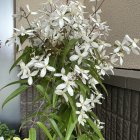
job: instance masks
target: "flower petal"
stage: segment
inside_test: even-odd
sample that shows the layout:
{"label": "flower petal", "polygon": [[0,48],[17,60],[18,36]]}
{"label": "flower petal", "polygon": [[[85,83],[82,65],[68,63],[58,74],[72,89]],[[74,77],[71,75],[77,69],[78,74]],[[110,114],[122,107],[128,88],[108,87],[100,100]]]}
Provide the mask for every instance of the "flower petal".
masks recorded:
{"label": "flower petal", "polygon": [[70,61],[75,61],[80,57],[77,55],[73,55],[70,57]]}
{"label": "flower petal", "polygon": [[38,70],[33,72],[32,71],[31,76],[36,76],[38,72]]}
{"label": "flower petal", "polygon": [[47,56],[44,61],[46,66],[47,64],[48,66],[49,60],[49,56]]}
{"label": "flower petal", "polygon": [[61,84],[56,87],[57,90],[60,90],[66,88],[66,84],[64,83]]}
{"label": "flower petal", "polygon": [[87,53],[86,51],[82,53],[82,57],[86,57],[88,55],[88,51]]}
{"label": "flower petal", "polygon": [[80,65],[82,61],[82,57],[81,56],[78,60],[78,65]]}
{"label": "flower petal", "polygon": [[62,90],[57,90],[56,89],[55,94],[60,95],[62,95]]}
{"label": "flower petal", "polygon": [[35,65],[34,66],[38,68],[43,68],[44,66],[44,64],[40,62],[41,63],[35,63]]}
{"label": "flower petal", "polygon": [[114,49],[114,53],[118,53],[120,51],[121,47],[116,47],[118,48]]}
{"label": "flower petal", "polygon": [[78,107],[81,107],[82,106],[81,103],[76,103],[77,108]]}
{"label": "flower petal", "polygon": [[66,94],[64,92],[63,94],[64,99],[65,97],[66,102],[68,102],[68,98]]}
{"label": "flower petal", "polygon": [[78,55],[81,54],[80,50],[78,46],[75,46],[75,50]]}
{"label": "flower petal", "polygon": [[67,21],[68,23],[72,22],[66,17],[63,17],[63,19]]}
{"label": "flower petal", "polygon": [[48,68],[46,69],[52,72],[56,71],[55,70],[55,68],[50,66],[45,67]]}
{"label": "flower petal", "polygon": [[63,76],[62,75],[61,73],[55,73],[54,76],[59,77]]}
{"label": "flower petal", "polygon": [[62,75],[63,74],[65,74],[65,69],[63,67],[61,70]]}
{"label": "flower petal", "polygon": [[83,103],[84,101],[84,99],[82,95],[80,95],[80,102]]}
{"label": "flower petal", "polygon": [[28,78],[28,84],[31,85],[33,84],[33,80],[31,76]]}
{"label": "flower petal", "polygon": [[72,87],[70,86],[67,87],[68,93],[71,95],[69,96],[73,96],[74,93]]}
{"label": "flower petal", "polygon": [[59,25],[61,29],[64,25],[64,21],[61,17],[59,20]]}
{"label": "flower petal", "polygon": [[120,57],[120,65],[124,64],[123,63],[123,59],[124,58]]}
{"label": "flower petal", "polygon": [[41,70],[40,77],[44,77],[46,74],[46,68],[44,68]]}

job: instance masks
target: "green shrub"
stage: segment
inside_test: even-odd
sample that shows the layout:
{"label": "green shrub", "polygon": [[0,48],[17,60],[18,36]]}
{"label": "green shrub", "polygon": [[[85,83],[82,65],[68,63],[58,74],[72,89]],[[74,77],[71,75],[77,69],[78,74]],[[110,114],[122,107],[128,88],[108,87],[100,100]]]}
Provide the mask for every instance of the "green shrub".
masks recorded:
{"label": "green shrub", "polygon": [[0,122],[0,137],[2,137],[3,136],[5,140],[13,138],[15,135],[15,130],[10,130],[6,124]]}

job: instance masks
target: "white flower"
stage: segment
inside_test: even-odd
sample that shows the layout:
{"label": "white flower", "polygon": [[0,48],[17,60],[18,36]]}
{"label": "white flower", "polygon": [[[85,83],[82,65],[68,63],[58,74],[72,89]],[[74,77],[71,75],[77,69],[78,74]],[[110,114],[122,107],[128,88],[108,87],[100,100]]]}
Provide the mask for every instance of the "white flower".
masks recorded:
{"label": "white flower", "polygon": [[0,137],[0,140],[4,140],[4,137]]}
{"label": "white flower", "polygon": [[100,53],[102,50],[106,51],[104,49],[107,47],[111,47],[111,44],[105,42],[100,40],[99,42],[100,46],[99,45],[98,49]]}
{"label": "white flower", "polygon": [[131,49],[133,53],[137,55],[139,55],[140,48],[137,46],[137,43],[140,41],[137,39],[132,40],[127,34],[124,38],[122,43],[119,43],[121,42],[117,40],[116,42],[115,40],[115,43],[118,47],[115,49],[114,50],[115,53],[118,53],[122,50],[126,52],[128,54],[130,54]]}
{"label": "white flower", "polygon": [[18,50],[19,51],[23,50],[22,49],[22,46],[20,40],[20,39],[17,34],[14,34],[13,37],[9,38],[7,43],[5,44],[8,45],[14,45],[14,43],[19,47]]}
{"label": "white flower", "polygon": [[75,66],[75,72],[79,74],[81,74],[82,81],[85,85],[86,84],[86,80],[90,79],[89,78],[88,76],[89,70],[80,69],[76,64]]}
{"label": "white flower", "polygon": [[89,100],[90,100],[91,104],[91,105],[94,109],[95,107],[96,102],[98,104],[102,104],[100,101],[101,98],[102,100],[103,96],[102,94],[98,94],[98,95],[91,94],[91,96]]}
{"label": "white flower", "polygon": [[96,125],[100,130],[104,128],[104,126],[102,126],[106,123],[102,122],[99,122],[101,121],[97,119],[97,120],[94,121],[94,122]]}
{"label": "white flower", "polygon": [[21,79],[25,79],[28,78],[28,84],[31,85],[33,84],[33,78],[32,77],[36,76],[38,72],[38,70],[32,72],[31,73],[29,69],[27,73],[27,74],[21,76]]}
{"label": "white flower", "polygon": [[60,10],[56,10],[57,14],[56,16],[55,14],[55,19],[58,20],[60,28],[62,28],[64,25],[66,20],[69,24],[70,22],[69,18],[65,15],[67,11],[67,7],[63,7],[63,10],[59,11]]}
{"label": "white flower", "polygon": [[80,111],[76,111],[76,114],[80,115],[78,116],[78,120],[79,124],[83,125],[83,127],[86,122],[86,119],[89,118],[86,113],[82,110]]}
{"label": "white flower", "polygon": [[117,53],[122,50],[124,50],[128,55],[130,53],[130,49],[126,44],[126,40],[123,40],[122,44],[121,42],[117,40],[116,42],[115,40],[115,43],[118,47],[115,49],[114,50],[115,53]]}
{"label": "white flower", "polygon": [[54,76],[58,77],[62,77],[62,79],[64,75],[65,77],[65,69],[63,67],[61,70],[61,73],[55,73]]}
{"label": "white flower", "polygon": [[77,3],[76,3],[72,1],[70,1],[69,7],[70,15],[72,15],[74,19],[76,16],[76,18],[79,17],[82,19],[83,19],[83,10],[81,11],[80,9],[82,8],[77,8]]}
{"label": "white flower", "polygon": [[32,12],[30,9],[29,5],[26,5],[26,7],[28,11],[29,14],[33,15],[37,15],[39,13],[35,12]]}
{"label": "white flower", "polygon": [[15,28],[13,29],[17,31],[19,35],[23,36],[27,34],[28,35],[30,36],[35,34],[32,32],[35,30],[26,30],[22,25],[20,29]]}
{"label": "white flower", "polygon": [[83,38],[86,42],[87,49],[88,48],[98,48],[99,46],[99,44],[95,42],[95,40],[99,35],[97,32],[93,34],[92,37],[87,36],[83,36]]}
{"label": "white flower", "polygon": [[72,24],[72,28],[76,29],[74,30],[79,30],[79,28],[82,32],[84,30],[84,26],[86,26],[82,23],[84,22],[78,18],[80,17],[74,17],[74,24]]}
{"label": "white flower", "polygon": [[135,39],[133,40],[127,35],[126,34],[125,39],[125,40],[129,42],[127,42],[128,44],[126,45],[131,45],[130,48],[134,54],[139,55],[140,53],[139,54],[140,49],[137,44],[139,41],[139,39]]}
{"label": "white flower", "polygon": [[56,87],[56,90],[64,90],[68,91],[68,92],[70,95],[71,96],[75,95],[74,94],[73,87],[77,87],[76,86],[75,82],[71,79],[72,77],[67,76],[63,76],[62,80],[64,80],[64,83],[61,84]]}
{"label": "white flower", "polygon": [[116,54],[112,54],[111,58],[110,59],[111,63],[114,64],[118,61],[118,58],[116,58]]}
{"label": "white flower", "polygon": [[100,58],[104,60],[108,59],[109,57],[110,56],[106,55],[106,50],[102,50],[104,51],[100,52]]}
{"label": "white flower", "polygon": [[20,62],[20,67],[21,71],[19,72],[17,76],[19,77],[21,76],[25,77],[23,76],[27,75],[28,71],[30,71],[28,66],[23,62]]}
{"label": "white flower", "polygon": [[57,90],[56,89],[55,94],[63,96],[66,102],[68,102],[68,96],[66,94],[66,90]]}
{"label": "white flower", "polygon": [[72,55],[70,58],[71,61],[75,61],[78,60],[78,64],[79,66],[82,62],[82,59],[86,57],[88,54],[87,50],[86,52],[85,50],[82,54],[79,47],[77,46],[76,45],[75,50],[77,54],[76,55]]}
{"label": "white flower", "polygon": [[122,52],[118,53],[113,54],[112,58],[111,56],[112,62],[114,58],[114,61],[117,61],[118,59],[115,57],[119,57],[119,61],[120,65],[124,64],[123,63],[124,54]]}
{"label": "white flower", "polygon": [[[102,13],[102,10],[100,9],[97,10],[97,8],[95,8],[95,6],[92,7],[92,10],[94,14],[93,15],[98,21],[101,21],[101,18],[100,15]],[[99,1],[99,0],[96,0],[96,1]],[[94,0],[95,1],[95,0]]]}
{"label": "white flower", "polygon": [[54,72],[55,70],[55,68],[51,66],[49,66],[49,56],[48,54],[44,61],[39,63],[40,62],[35,63],[35,67],[42,69],[40,75],[40,77],[45,77],[45,76],[47,72],[47,70],[51,72]]}
{"label": "white flower", "polygon": [[100,74],[104,76],[106,73],[106,67],[101,63],[102,64],[98,65],[95,66],[98,71],[99,69],[99,72],[102,73]]}
{"label": "white flower", "polygon": [[76,105],[78,108],[82,108],[83,111],[88,111],[89,110],[89,106],[88,106],[90,102],[90,100],[86,99],[85,101],[82,95],[80,95],[80,102],[77,102]]}
{"label": "white flower", "polygon": [[93,77],[91,77],[89,81],[89,83],[92,87],[96,89],[96,85],[100,83]]}
{"label": "white flower", "polygon": [[76,3],[76,5],[80,11],[83,11],[84,8],[86,8],[86,6],[82,5],[82,3],[78,1],[74,2]]}
{"label": "white flower", "polygon": [[39,62],[37,63],[41,62],[44,56],[43,54],[42,56],[38,56],[32,57],[30,63],[29,61],[27,65],[28,67],[32,67],[36,64],[35,63]]}

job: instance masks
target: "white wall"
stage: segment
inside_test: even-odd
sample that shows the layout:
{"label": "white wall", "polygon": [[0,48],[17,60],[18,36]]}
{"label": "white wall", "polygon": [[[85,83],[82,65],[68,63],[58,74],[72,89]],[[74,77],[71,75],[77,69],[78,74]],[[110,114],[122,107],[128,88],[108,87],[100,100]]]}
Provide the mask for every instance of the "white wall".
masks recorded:
{"label": "white wall", "polygon": [[[9,69],[13,63],[14,61],[14,46],[4,46],[4,43],[8,37],[9,38],[13,33],[13,20],[12,16],[13,12],[13,0],[0,0],[0,40],[2,40],[3,44],[1,49],[0,47],[0,88],[9,83],[10,82],[17,80],[17,69],[14,69],[9,75]],[[13,91],[18,87],[16,86],[11,86],[1,91],[0,92],[0,121],[2,121],[6,122],[10,124],[15,124],[13,125],[20,123],[20,97],[18,97],[10,102],[5,106],[3,110],[2,111],[1,106],[5,98]]]}
{"label": "white wall", "polygon": [[[103,21],[107,21],[108,24],[112,30],[110,31],[110,35],[108,39],[109,41],[113,43],[115,40],[119,40],[121,41],[125,34],[131,35],[129,36],[133,38],[139,38],[140,40],[140,0],[105,0],[104,4],[102,5],[103,17]],[[136,69],[140,69],[140,56],[137,56],[132,54],[125,57],[125,62],[123,66],[121,66],[125,68]],[[85,3],[89,10],[90,12],[91,10],[91,3],[89,3],[89,0],[85,0]],[[101,3],[102,0],[100,0]]]}

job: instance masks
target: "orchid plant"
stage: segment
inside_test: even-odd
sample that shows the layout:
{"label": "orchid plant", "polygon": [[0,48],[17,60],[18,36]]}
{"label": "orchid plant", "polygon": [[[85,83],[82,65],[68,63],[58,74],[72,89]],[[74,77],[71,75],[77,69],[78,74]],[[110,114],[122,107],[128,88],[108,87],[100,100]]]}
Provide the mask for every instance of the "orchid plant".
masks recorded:
{"label": "orchid plant", "polygon": [[[81,140],[104,140],[100,130],[104,128],[104,123],[100,121],[93,111],[97,104],[102,104],[103,96],[98,87],[102,87],[105,92],[107,92],[103,82],[104,77],[110,71],[113,73],[114,66],[122,65],[125,54],[129,54],[132,52],[137,55],[139,55],[140,49],[137,44],[139,40],[137,39],[132,39],[126,34],[122,42],[117,41],[112,45],[106,42],[106,38],[109,34],[110,29],[106,22],[102,22],[100,15],[101,13],[101,5],[99,0],[88,0],[93,4],[92,13],[87,13],[89,14],[87,18],[85,18],[86,6],[82,5],[79,1],[70,1],[63,5],[58,5],[52,0],[48,0],[47,2],[42,4],[42,8],[35,12],[30,10],[29,6],[27,4],[26,9],[20,8],[20,11],[13,16],[20,20],[23,18],[27,21],[28,27],[21,26],[21,29],[14,28],[15,32],[12,38],[7,41],[7,45],[15,43],[17,48],[21,55],[11,67],[10,72],[17,64],[21,67],[18,76],[21,80],[14,82],[9,85],[14,84],[21,83],[21,86],[10,95],[4,102],[3,106],[13,98],[32,86],[37,89],[38,93],[37,99],[42,102],[39,108],[31,116],[33,117],[26,121],[30,122],[32,127],[40,127],[44,132],[46,136],[46,140],[72,140],[76,139]],[[107,52],[108,48],[111,48],[111,53]],[[28,18],[32,16],[35,18]]]}

